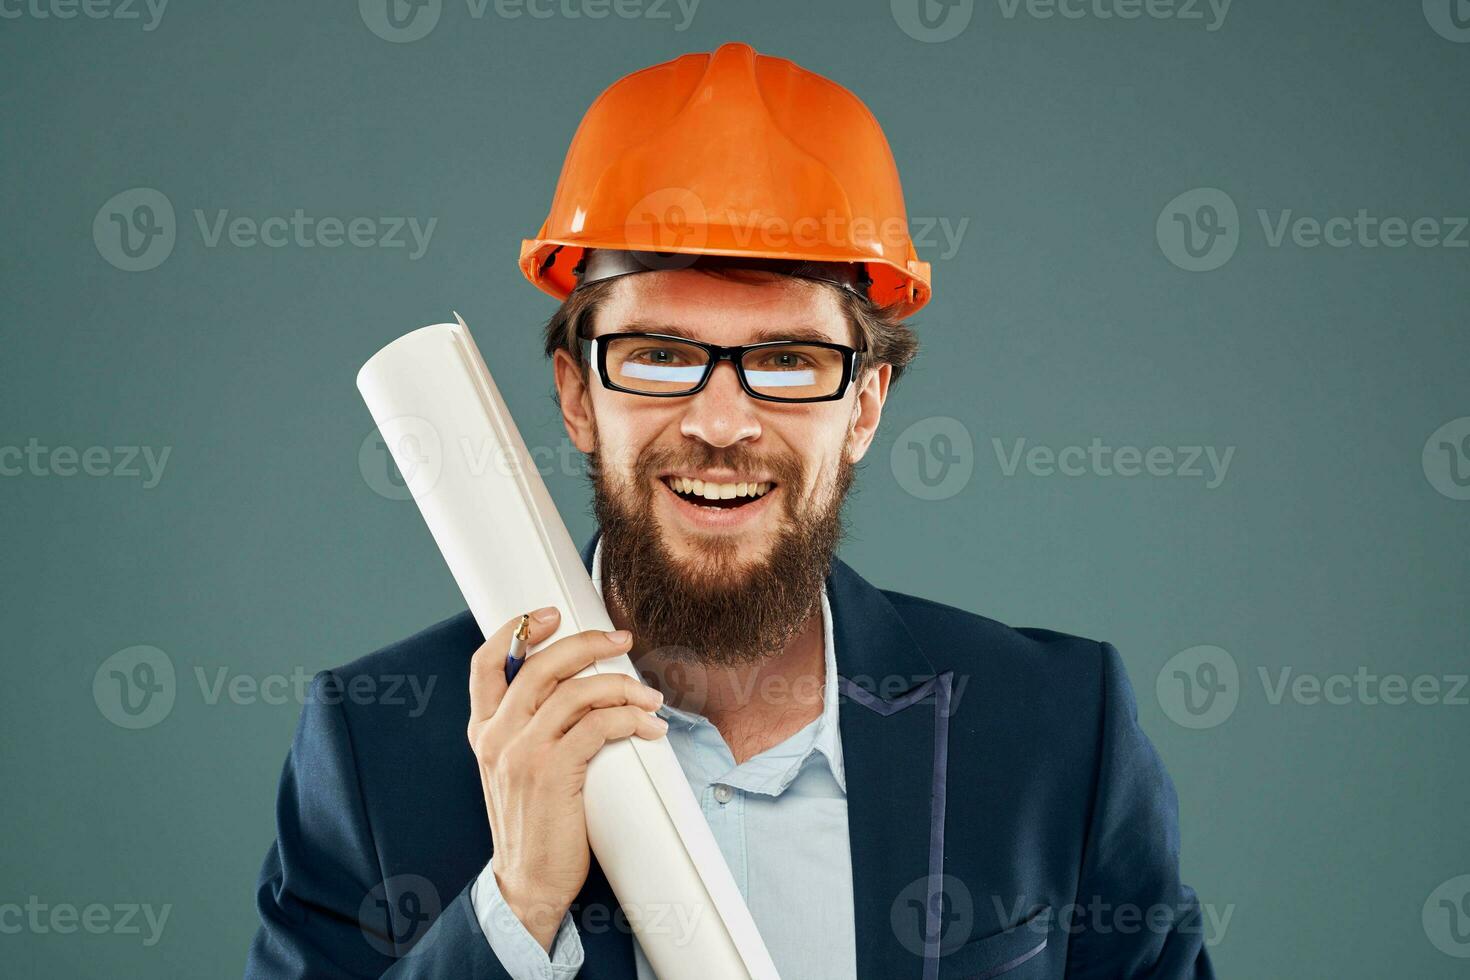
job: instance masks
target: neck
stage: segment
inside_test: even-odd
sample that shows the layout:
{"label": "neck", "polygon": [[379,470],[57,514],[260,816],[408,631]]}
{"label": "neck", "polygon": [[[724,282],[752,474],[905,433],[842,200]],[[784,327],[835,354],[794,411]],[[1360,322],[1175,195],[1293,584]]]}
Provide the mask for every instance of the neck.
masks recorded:
{"label": "neck", "polygon": [[825,677],[825,649],[822,613],[819,605],[783,649],[757,662],[733,666],[709,666],[672,660],[639,646],[637,634],[621,606],[608,610],[616,627],[634,630],[634,649],[629,656],[650,684],[658,688],[672,707],[702,715],[719,730],[738,764],[786,739],[822,714]]}

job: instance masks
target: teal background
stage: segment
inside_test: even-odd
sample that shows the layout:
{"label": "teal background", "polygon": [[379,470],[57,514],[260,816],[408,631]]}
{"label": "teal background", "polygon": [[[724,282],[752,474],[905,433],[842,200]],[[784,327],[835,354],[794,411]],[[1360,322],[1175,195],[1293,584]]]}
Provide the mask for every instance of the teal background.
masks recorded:
{"label": "teal background", "polygon": [[[555,305],[517,272],[517,246],[544,218],[562,156],[581,113],[601,89],[632,69],[733,39],[793,59],[854,89],[886,127],[915,220],[969,222],[953,256],[941,236],[919,252],[934,263],[935,301],[914,320],[925,351],[893,394],[852,503],[844,558],[873,581],[993,616],[1114,641],[1128,662],[1143,722],[1178,784],[1185,878],[1229,925],[1212,952],[1221,977],[1463,977],[1467,962],[1435,948],[1420,917],[1432,890],[1470,869],[1470,706],[1270,703],[1256,672],[1450,674],[1470,671],[1470,503],[1437,492],[1420,459],[1431,432],[1470,413],[1470,248],[1270,247],[1256,214],[1462,216],[1468,213],[1470,47],[1437,34],[1418,2],[1236,2],[1219,30],[1175,19],[1040,19],[981,2],[964,32],[940,44],[910,38],[885,2],[702,2],[686,31],[674,20],[472,17],[463,0],[448,0],[432,33],[402,45],[375,36],[352,3],[172,2],[153,31],[132,20],[0,19],[3,235],[0,239],[0,445],[172,447],[163,477],[3,476],[0,902],[171,904],[161,942],[146,948],[138,935],[0,933],[5,975],[75,977],[239,976],[254,927],[253,882],[273,834],[272,798],[300,705],[206,701],[194,674],[311,675],[459,611],[462,602],[412,504],[375,493],[358,456],[372,423],[353,385],[356,368],[390,338],[459,310],[471,324],[530,445],[565,446],[537,333]],[[205,247],[193,209],[262,218],[300,208],[313,215],[438,218],[428,250]],[[1227,478],[1214,490],[1190,478],[1005,475],[991,442],[1084,446],[1095,436],[1112,445],[1236,447]],[[1223,189],[1240,208],[1240,249],[1214,272],[1177,269],[1155,238],[1155,219],[1174,196],[1198,186]],[[110,723],[91,694],[94,675],[111,654],[142,643],[165,651],[178,671],[178,700],[160,724],[132,732]],[[159,189],[178,212],[175,249],[152,271],[126,273],[103,259],[91,230],[103,202],[134,186]],[[1197,731],[1172,722],[1154,682],[1173,654],[1204,643],[1226,649],[1240,668],[1239,706],[1223,724]],[[972,441],[970,481],[944,500],[922,500],[890,452],[901,429],[937,417],[956,418]],[[592,531],[587,488],[576,466],[556,466],[546,478],[578,542]]]}

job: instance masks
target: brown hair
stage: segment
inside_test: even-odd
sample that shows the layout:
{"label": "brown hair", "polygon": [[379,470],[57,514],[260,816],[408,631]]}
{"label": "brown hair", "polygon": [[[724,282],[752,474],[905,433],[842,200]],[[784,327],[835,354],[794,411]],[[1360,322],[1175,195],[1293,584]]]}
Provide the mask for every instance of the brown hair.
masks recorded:
{"label": "brown hair", "polygon": [[[895,383],[918,352],[919,342],[911,327],[897,315],[896,308],[879,308],[869,300],[840,287],[825,283],[815,283],[823,288],[836,290],[842,310],[857,340],[857,346],[867,348],[860,380],[876,365],[886,363],[892,366],[890,384]],[[597,312],[618,279],[610,278],[588,284],[573,291],[548,320],[544,332],[546,357],[552,357],[559,348],[567,350],[575,363],[584,368],[581,345],[576,338],[588,335]],[[693,266],[696,270],[708,275],[745,281],[767,281],[775,274],[767,271],[734,268]]]}

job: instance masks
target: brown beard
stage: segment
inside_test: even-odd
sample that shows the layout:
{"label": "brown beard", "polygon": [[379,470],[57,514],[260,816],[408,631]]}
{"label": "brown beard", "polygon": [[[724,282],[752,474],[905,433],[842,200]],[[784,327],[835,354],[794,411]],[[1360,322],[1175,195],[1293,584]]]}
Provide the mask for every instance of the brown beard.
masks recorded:
{"label": "brown beard", "polygon": [[[843,446],[833,490],[825,500],[800,504],[804,488],[800,463],[788,457],[762,457],[739,446],[720,448],[701,443],[687,453],[661,449],[644,451],[634,464],[631,487],[602,467],[596,449],[588,457],[595,515],[601,527],[601,577],[605,598],[624,612],[637,645],[667,661],[726,667],[755,664],[780,652],[819,607],[821,589],[845,529],[842,510],[855,470]],[[696,556],[686,564],[671,553],[653,509],[657,474],[701,467],[768,473],[779,486],[781,513],[774,544],[765,558],[746,563],[738,560],[738,541],[721,535],[696,539]]]}

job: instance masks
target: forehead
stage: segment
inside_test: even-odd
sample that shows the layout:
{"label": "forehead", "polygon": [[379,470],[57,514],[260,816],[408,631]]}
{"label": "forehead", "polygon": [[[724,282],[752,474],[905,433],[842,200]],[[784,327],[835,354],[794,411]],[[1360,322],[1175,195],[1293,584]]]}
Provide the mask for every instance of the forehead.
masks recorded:
{"label": "forehead", "polygon": [[851,331],[834,288],[822,284],[783,276],[731,279],[690,269],[678,269],[627,275],[616,281],[598,311],[593,327],[596,333],[629,332],[669,332],[720,345],[729,346],[783,338],[820,339],[851,345]]}

